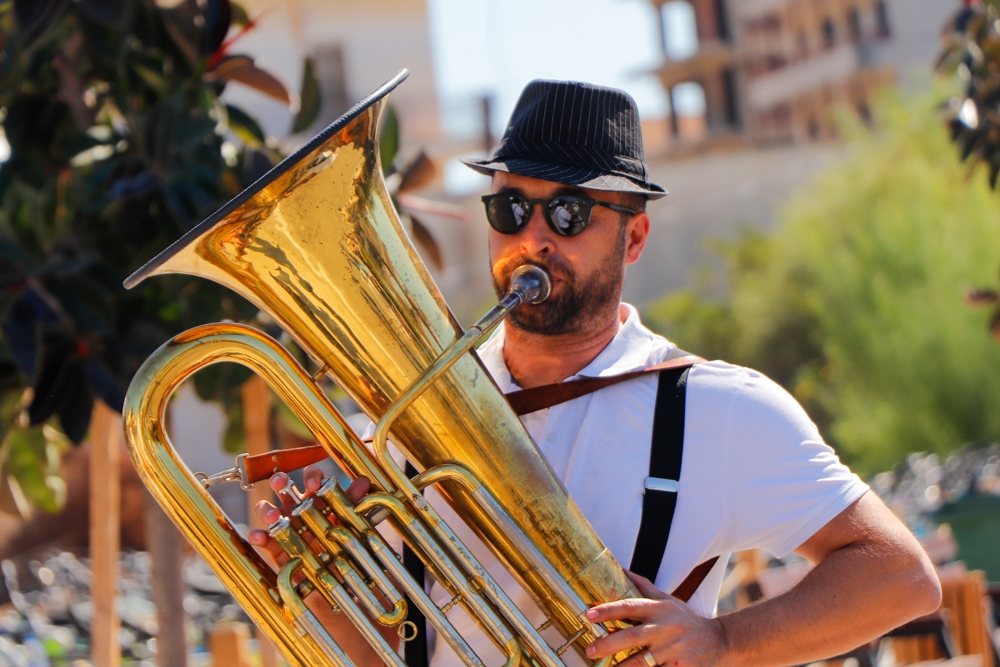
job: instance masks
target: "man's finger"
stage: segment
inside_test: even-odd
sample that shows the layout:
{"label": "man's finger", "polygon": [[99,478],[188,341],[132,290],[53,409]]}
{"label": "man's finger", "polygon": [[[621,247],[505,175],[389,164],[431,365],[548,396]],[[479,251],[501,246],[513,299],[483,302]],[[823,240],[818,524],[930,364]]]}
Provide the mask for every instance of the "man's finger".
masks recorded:
{"label": "man's finger", "polygon": [[254,510],[260,520],[267,525],[271,525],[280,519],[282,515],[280,510],[271,503],[265,500],[261,500],[255,505]]}
{"label": "man's finger", "polygon": [[656,612],[658,603],[650,599],[640,598],[630,598],[596,606],[587,611],[585,617],[592,622],[604,622],[616,620],[629,620],[637,622],[647,622]]}
{"label": "man's finger", "polygon": [[626,573],[637,589],[642,596],[651,599],[668,599],[671,597],[666,593],[661,591],[649,580],[641,575],[626,570]]}
{"label": "man's finger", "polygon": [[353,480],[346,491],[346,495],[350,498],[352,502],[358,502],[369,492],[371,484],[369,479],[363,476],[359,476]]}
{"label": "man's finger", "polygon": [[615,654],[631,648],[648,646],[653,640],[653,626],[647,625],[637,625],[630,628],[616,631],[603,638],[596,640],[586,647],[587,658],[597,659]]}
{"label": "man's finger", "polygon": [[314,465],[308,465],[303,470],[303,483],[306,495],[311,495],[316,493],[322,485],[324,477],[322,470],[318,467]]}
{"label": "man's finger", "polygon": [[290,480],[287,474],[280,472],[271,476],[269,483],[270,487],[277,495],[280,500],[283,514],[288,515],[295,506],[295,501],[288,494],[280,493],[287,485]]}
{"label": "man's finger", "polygon": [[264,549],[278,565],[280,568],[288,559],[288,555],[273,538],[270,537],[267,532],[261,529],[251,529],[248,533],[247,538],[251,545]]}

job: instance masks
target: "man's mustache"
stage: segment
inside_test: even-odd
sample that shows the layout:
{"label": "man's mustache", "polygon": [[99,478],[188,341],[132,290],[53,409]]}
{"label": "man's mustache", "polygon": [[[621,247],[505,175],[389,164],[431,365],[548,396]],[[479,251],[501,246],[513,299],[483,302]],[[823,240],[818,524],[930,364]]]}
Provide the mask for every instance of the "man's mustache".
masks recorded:
{"label": "man's mustache", "polygon": [[497,269],[498,281],[505,289],[509,287],[510,279],[513,272],[522,265],[531,264],[539,266],[547,270],[553,278],[572,279],[574,273],[568,263],[561,258],[553,256],[546,256],[534,257],[522,252],[503,261]]}

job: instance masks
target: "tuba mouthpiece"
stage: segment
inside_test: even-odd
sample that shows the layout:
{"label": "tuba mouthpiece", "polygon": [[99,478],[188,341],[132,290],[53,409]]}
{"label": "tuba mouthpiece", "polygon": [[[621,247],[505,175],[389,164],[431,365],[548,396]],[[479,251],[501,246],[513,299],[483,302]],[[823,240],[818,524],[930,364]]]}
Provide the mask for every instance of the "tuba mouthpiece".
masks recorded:
{"label": "tuba mouthpiece", "polygon": [[546,300],[551,292],[551,280],[547,271],[542,267],[531,264],[526,264],[516,268],[511,277],[510,293],[518,295],[520,303],[533,304],[538,304]]}

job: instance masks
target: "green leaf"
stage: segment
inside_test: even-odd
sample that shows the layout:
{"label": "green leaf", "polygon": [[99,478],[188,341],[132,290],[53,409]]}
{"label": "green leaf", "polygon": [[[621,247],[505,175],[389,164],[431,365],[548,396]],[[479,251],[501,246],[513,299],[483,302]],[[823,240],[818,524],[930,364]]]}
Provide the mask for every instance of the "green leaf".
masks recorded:
{"label": "green leaf", "polygon": [[192,41],[193,36],[185,33],[185,32],[170,13],[161,13],[163,27],[173,43],[177,50],[192,67],[197,66],[200,60],[198,50]]}
{"label": "green leaf", "polygon": [[22,392],[18,390],[13,391],[7,391],[0,396],[0,443],[5,439],[10,428],[11,428],[21,409]]}
{"label": "green leaf", "polygon": [[223,449],[227,452],[234,454],[242,453],[246,448],[246,434],[244,429],[242,401],[237,395],[236,399],[228,402],[223,406],[227,417],[227,427],[223,437]]}
{"label": "green leaf", "polygon": [[131,67],[136,74],[161,98],[166,98],[170,96],[172,84],[168,78],[161,73],[143,65],[138,63],[132,63]]}
{"label": "green leaf", "polygon": [[53,513],[60,510],[65,500],[65,487],[58,475],[58,462],[53,465],[52,446],[47,440],[43,430],[43,426],[28,428],[16,428],[11,431],[5,444],[7,471],[17,481],[23,493],[33,505],[47,512]]}
{"label": "green leaf", "polygon": [[379,143],[380,159],[384,173],[391,173],[400,145],[400,129],[398,116],[393,106],[390,104],[385,107],[381,121]]}
{"label": "green leaf", "polygon": [[177,117],[173,132],[171,149],[174,154],[184,153],[203,143],[214,135],[216,121],[204,115],[198,114],[190,114]]}
{"label": "green leaf", "polygon": [[313,58],[304,59],[303,76],[300,88],[300,108],[294,119],[291,130],[292,135],[307,130],[316,120],[321,109],[321,92],[315,73]]}
{"label": "green leaf", "polygon": [[251,377],[252,371],[239,364],[229,363],[221,363],[208,366],[198,371],[194,376],[195,388],[199,398],[204,401],[223,401],[228,396],[236,393],[243,383]]}
{"label": "green leaf", "polygon": [[175,110],[168,104],[158,104],[150,107],[146,112],[143,123],[144,127],[144,137],[146,153],[159,165],[163,166],[167,164],[172,150],[174,129],[177,121]]}
{"label": "green leaf", "polygon": [[49,291],[59,302],[63,309],[72,319],[80,332],[92,332],[102,335],[111,335],[115,313],[113,296],[88,277],[75,272],[71,276],[50,278],[46,285]]}
{"label": "green leaf", "polygon": [[231,24],[243,27],[247,26],[250,22],[249,16],[245,8],[238,3],[231,0],[230,2],[231,20]]}
{"label": "green leaf", "polygon": [[196,218],[202,217],[213,205],[218,200],[205,187],[191,180],[182,180],[178,179],[168,184],[163,190],[169,194],[180,210],[186,214],[188,222],[197,222]]}
{"label": "green leaf", "polygon": [[228,121],[229,129],[235,133],[239,139],[248,145],[255,147],[264,145],[266,138],[262,129],[258,123],[248,114],[241,109],[231,105],[227,105],[226,108],[228,116]]}

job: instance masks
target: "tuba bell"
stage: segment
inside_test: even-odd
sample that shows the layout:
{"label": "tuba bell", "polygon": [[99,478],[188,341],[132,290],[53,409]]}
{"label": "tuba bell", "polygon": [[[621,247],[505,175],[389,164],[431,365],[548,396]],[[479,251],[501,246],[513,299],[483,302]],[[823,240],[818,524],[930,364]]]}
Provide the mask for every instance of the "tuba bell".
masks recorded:
{"label": "tuba bell", "polygon": [[[447,619],[447,610],[460,604],[506,656],[506,667],[522,664],[563,667],[563,653],[571,647],[580,653],[591,641],[625,624],[592,624],[582,615],[592,605],[636,595],[630,581],[566,492],[471,348],[515,306],[545,298],[547,277],[541,269],[526,269],[498,305],[466,332],[455,320],[401,227],[382,178],[377,141],[378,122],[389,92],[408,76],[403,70],[254,184],[127,279],[127,288],[155,275],[181,273],[211,279],[239,293],[275,320],[315,362],[317,371],[309,374],[279,343],[252,327],[224,322],[200,326],[170,339],[143,364],[128,390],[123,416],[130,456],[151,494],[249,615],[294,667],[350,667],[353,663],[302,602],[312,590],[351,619],[388,666],[401,667],[406,663],[376,628],[395,625],[403,640],[412,638],[404,620],[408,603],[415,605],[468,667],[484,664]],[[165,429],[168,400],[178,385],[199,369],[219,361],[240,363],[262,376],[350,477],[367,476],[372,493],[354,505],[333,478],[269,530],[292,558],[275,574],[174,451]],[[420,493],[434,484],[453,508],[533,596],[549,620],[539,629],[531,625]],[[453,597],[442,609],[432,602],[375,529],[387,520]],[[318,385],[328,375],[377,424],[371,450],[360,441]],[[420,473],[408,479],[388,451],[389,439]],[[551,647],[540,634],[551,623],[563,636],[562,646]],[[625,657],[621,654],[596,663],[605,667]]]}

